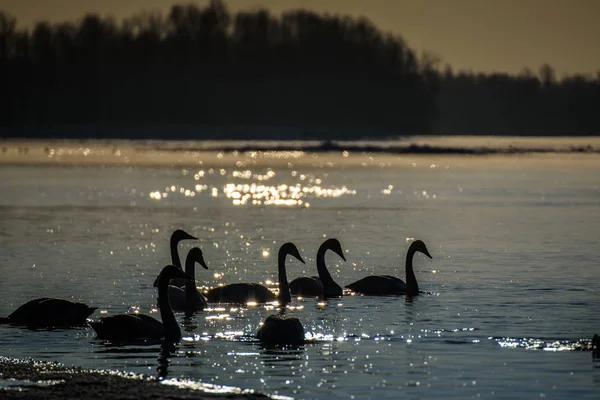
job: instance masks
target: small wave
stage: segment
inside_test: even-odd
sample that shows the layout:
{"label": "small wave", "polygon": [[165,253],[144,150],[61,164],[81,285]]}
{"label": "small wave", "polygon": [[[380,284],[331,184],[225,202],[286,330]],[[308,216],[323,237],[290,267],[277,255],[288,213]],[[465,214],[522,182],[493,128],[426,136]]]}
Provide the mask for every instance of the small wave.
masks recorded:
{"label": "small wave", "polygon": [[498,345],[504,348],[523,348],[527,350],[561,351],[593,351],[592,340],[590,339],[565,340],[561,339],[552,340],[537,338],[521,338],[499,337],[489,337],[488,339],[496,341]]}
{"label": "small wave", "polygon": [[25,389],[32,387],[46,387],[55,385],[65,383],[65,380],[61,379],[57,380],[47,380],[33,381],[22,379],[16,379],[10,378],[8,379],[0,379],[0,390],[7,390],[22,391]]}

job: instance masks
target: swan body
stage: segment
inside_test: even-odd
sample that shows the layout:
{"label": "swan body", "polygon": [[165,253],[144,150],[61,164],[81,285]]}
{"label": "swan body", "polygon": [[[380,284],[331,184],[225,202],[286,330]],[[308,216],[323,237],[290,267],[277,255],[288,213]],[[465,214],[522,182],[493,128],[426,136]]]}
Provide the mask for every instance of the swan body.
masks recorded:
{"label": "swan body", "polygon": [[289,345],[296,346],[304,344],[304,329],[298,318],[292,317],[288,317],[277,315],[269,315],[266,319],[257,333],[257,338],[263,343],[269,345]]}
{"label": "swan body", "polygon": [[[286,317],[283,315],[269,315],[259,329],[256,336],[262,343],[269,346],[273,345],[277,346],[286,345],[298,346],[304,344],[304,329],[298,318],[292,317]],[[291,243],[287,243],[282,245],[279,251],[278,263],[280,292],[279,293],[279,301],[282,308],[291,301],[291,296],[284,264],[286,255],[289,254],[295,257],[300,261],[304,263],[295,245]]]}
{"label": "swan body", "polygon": [[221,302],[238,303],[238,304],[250,302],[263,303],[276,301],[277,297],[274,293],[265,286],[255,283],[235,283],[213,288],[206,293],[206,297],[209,302]]}
{"label": "swan body", "polygon": [[119,343],[140,340],[145,340],[158,341],[164,339],[165,342],[179,342],[181,338],[181,331],[169,303],[168,292],[169,281],[174,278],[191,279],[178,267],[171,265],[164,267],[159,276],[159,303],[162,322],[143,314],[122,314],[104,317],[90,324],[97,334],[97,338]]}
{"label": "swan body", "polygon": [[432,258],[425,244],[420,240],[415,240],[410,246],[407,253],[405,266],[406,270],[406,283],[400,279],[390,275],[372,275],[364,278],[345,286],[355,292],[367,295],[398,295],[405,294],[411,296],[415,296],[419,294],[419,288],[416,278],[414,274],[412,261],[415,253],[420,252],[426,255],[427,257]]}
{"label": "swan body", "polygon": [[[169,284],[168,291],[170,303],[173,310],[182,311],[189,313],[202,310],[207,306],[207,299],[200,293],[196,287],[195,282],[191,280],[187,280],[184,288],[177,287]],[[195,278],[195,262],[199,263],[203,268],[208,269],[203,257],[202,251],[198,248],[195,247],[190,250],[186,258],[185,267],[185,274],[191,278]]]}
{"label": "swan body", "polygon": [[51,298],[39,298],[30,301],[20,306],[6,318],[0,318],[0,323],[9,323],[19,325],[23,325],[32,328],[41,328],[64,327],[83,325],[87,323],[87,319],[98,307],[91,307],[85,304],[61,299]]}
{"label": "swan body", "polygon": [[309,297],[317,296],[325,298],[337,297],[341,297],[343,293],[343,289],[333,280],[325,264],[325,254],[327,250],[331,250],[337,254],[346,262],[341,245],[337,239],[331,238],[322,243],[318,250],[316,259],[317,265],[317,269],[319,276],[305,277],[296,278],[289,284],[291,294],[294,295]]}
{"label": "swan body", "polygon": [[[244,304],[250,302],[263,303],[277,301],[277,296],[265,286],[254,283],[235,283],[213,288],[206,293],[206,297],[209,302],[218,302]],[[278,255],[279,286],[280,292],[280,301],[281,299],[281,293],[284,293],[284,302],[287,303],[291,301],[285,268],[285,260],[287,255],[293,256],[303,263],[305,262],[300,255],[295,245],[291,243],[286,243],[280,247]]]}
{"label": "swan body", "polygon": [[[197,238],[180,229],[176,229],[172,234],[170,240],[170,246],[171,264],[183,270],[179,255],[178,249],[178,245],[180,241],[185,240],[199,240]],[[171,284],[175,286],[181,287],[185,285],[186,281],[187,280],[178,278],[172,281]],[[158,287],[159,278],[158,275],[153,284],[154,287]]]}

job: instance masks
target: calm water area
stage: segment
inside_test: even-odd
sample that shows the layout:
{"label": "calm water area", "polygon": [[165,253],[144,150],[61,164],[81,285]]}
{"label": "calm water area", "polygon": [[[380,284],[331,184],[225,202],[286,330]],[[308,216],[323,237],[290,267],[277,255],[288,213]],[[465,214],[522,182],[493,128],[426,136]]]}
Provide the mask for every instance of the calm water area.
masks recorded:
{"label": "calm water area", "polygon": [[559,154],[460,156],[285,152],[196,152],[144,150],[144,162],[86,162],[84,157],[104,150],[108,158],[132,151],[103,143],[89,143],[74,150],[81,158],[68,163],[69,146],[49,143],[0,165],[0,316],[5,316],[30,299],[46,296],[77,300],[99,307],[92,317],[139,311],[159,318],[153,281],[162,267],[170,262],[168,242],[171,231],[181,227],[201,240],[182,242],[179,248],[181,259],[194,245],[201,248],[210,270],[196,269],[197,286],[205,287],[234,282],[259,282],[271,286],[277,279],[277,250],[288,240],[297,245],[307,265],[287,257],[288,279],[316,274],[315,256],[320,243],[333,236],[341,241],[347,261],[330,252],[325,258],[332,276],[342,286],[370,274],[391,274],[404,278],[404,258],[412,238],[424,240],[433,258],[415,255],[415,275],[424,294],[409,300],[403,296],[375,297],[352,295],[326,301],[294,298],[288,314],[301,319],[308,344],[294,349],[264,349],[254,337],[261,321],[277,311],[271,306],[215,304],[191,317],[177,316],[185,338],[177,348],[166,355],[158,345],[115,346],[98,340],[91,328],[32,331],[0,324],[0,355],[50,361],[96,369],[114,369],[183,380],[252,389],[263,393],[309,399],[444,398],[510,398],[598,399],[600,395],[600,368],[593,369],[591,351],[579,351],[600,328],[600,154]]}

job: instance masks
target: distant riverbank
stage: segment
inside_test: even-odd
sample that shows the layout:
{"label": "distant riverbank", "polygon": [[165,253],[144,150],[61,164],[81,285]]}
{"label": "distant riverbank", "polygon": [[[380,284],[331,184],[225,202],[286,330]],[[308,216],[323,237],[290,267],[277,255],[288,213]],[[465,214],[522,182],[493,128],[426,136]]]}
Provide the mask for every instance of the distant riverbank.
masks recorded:
{"label": "distant riverbank", "polygon": [[214,141],[123,140],[19,139],[0,139],[0,165],[84,165],[179,166],[231,166],[266,165],[272,167],[279,164],[310,164],[327,162],[350,166],[363,166],[380,163],[411,166],[419,160],[435,161],[440,158],[458,158],[464,162],[481,159],[477,156],[490,156],[493,161],[501,156],[533,155],[537,159],[541,158],[597,161],[600,150],[600,137],[545,137],[473,136],[415,136],[382,141],[269,141]]}

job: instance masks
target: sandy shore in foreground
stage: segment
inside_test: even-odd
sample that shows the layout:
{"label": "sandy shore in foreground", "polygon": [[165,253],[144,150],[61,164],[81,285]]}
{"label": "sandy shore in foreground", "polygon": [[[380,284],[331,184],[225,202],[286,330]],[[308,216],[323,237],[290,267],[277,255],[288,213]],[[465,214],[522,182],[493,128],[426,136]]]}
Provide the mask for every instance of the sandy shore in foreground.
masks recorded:
{"label": "sandy shore in foreground", "polygon": [[207,385],[205,390],[182,388],[164,383],[153,377],[143,376],[112,371],[103,371],[87,370],[76,367],[67,367],[60,364],[30,360],[24,360],[0,356],[0,398],[7,399],[107,399],[125,399],[148,398],[175,399],[214,399],[218,398],[237,399],[266,399],[270,396],[235,389],[218,393],[213,393],[220,390],[216,387]]}

